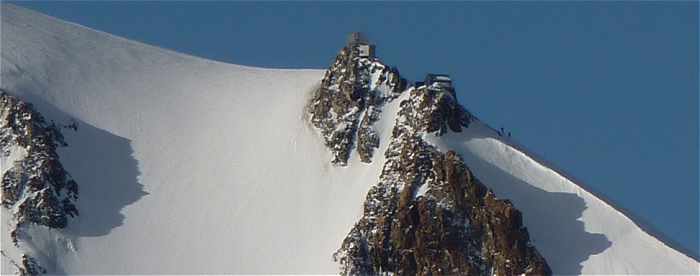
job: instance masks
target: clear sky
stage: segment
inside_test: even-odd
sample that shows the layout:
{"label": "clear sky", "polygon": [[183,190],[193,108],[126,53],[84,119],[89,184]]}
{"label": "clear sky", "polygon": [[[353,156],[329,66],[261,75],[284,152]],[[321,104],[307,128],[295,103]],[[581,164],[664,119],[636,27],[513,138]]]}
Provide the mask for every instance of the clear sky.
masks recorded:
{"label": "clear sky", "polygon": [[522,144],[598,193],[602,194],[675,241],[694,255],[698,255],[699,205],[698,150],[698,5],[697,1],[625,2],[567,2],[345,3],[137,2],[96,2],[20,2],[16,4],[102,31],[189,54],[236,64],[281,68],[326,68],[342,46],[349,31],[362,31],[377,44],[377,53],[384,62],[398,67],[403,75],[412,80],[420,79],[428,72],[452,74],[461,104],[492,126],[506,128]]}

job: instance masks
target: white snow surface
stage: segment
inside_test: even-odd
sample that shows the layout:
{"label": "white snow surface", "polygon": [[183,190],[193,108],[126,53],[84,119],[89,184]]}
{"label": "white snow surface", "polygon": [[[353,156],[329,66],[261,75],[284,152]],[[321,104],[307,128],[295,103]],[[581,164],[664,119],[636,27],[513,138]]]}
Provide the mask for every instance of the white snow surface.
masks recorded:
{"label": "white snow surface", "polygon": [[[2,4],[0,87],[34,104],[43,115],[58,122],[79,121],[78,131],[63,131],[69,146],[60,150],[61,161],[80,186],[79,215],[63,231],[31,226],[28,232],[33,238],[22,243],[52,274],[178,274],[337,273],[331,257],[360,215],[366,192],[378,179],[400,99],[387,104],[376,127],[382,143],[371,164],[363,164],[354,153],[347,167],[330,166],[331,156],[316,132],[303,119],[304,105],[324,74],[322,70],[288,70],[255,68],[206,60],[123,39],[11,5]],[[626,216],[582,188],[497,137],[491,129],[477,122],[464,132],[430,140],[439,147],[456,149],[483,183],[493,189],[499,197],[511,199],[522,213],[535,245],[557,274],[632,274],[649,273],[698,274],[698,263],[650,236]],[[8,213],[3,209],[2,250],[14,252],[7,233]],[[2,274],[15,272],[7,258],[2,258]]]}

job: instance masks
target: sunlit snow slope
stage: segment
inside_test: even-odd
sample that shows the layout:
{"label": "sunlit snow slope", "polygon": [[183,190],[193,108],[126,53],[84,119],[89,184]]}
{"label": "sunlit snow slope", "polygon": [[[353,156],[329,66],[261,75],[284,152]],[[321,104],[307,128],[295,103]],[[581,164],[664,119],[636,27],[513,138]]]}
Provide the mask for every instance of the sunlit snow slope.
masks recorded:
{"label": "sunlit snow slope", "polygon": [[[1,34],[2,73],[0,87],[33,104],[48,118],[60,122],[75,118],[79,124],[78,132],[65,131],[67,146],[59,152],[65,168],[80,185],[79,217],[70,221],[66,229],[59,231],[38,227],[30,228],[32,252],[51,273],[152,274],[217,273],[337,273],[331,257],[360,215],[366,191],[378,181],[386,143],[382,143],[372,164],[363,164],[353,155],[347,167],[330,166],[331,156],[316,132],[302,119],[308,96],[324,74],[322,70],[275,70],[240,66],[201,59],[123,39],[3,3]],[[698,263],[649,236],[625,216],[570,181],[502,141],[487,127],[476,122],[467,132],[434,139],[435,144],[459,150],[476,175],[500,197],[509,198],[522,212],[533,241],[556,273],[655,273],[698,274]],[[391,102],[376,125],[382,142],[388,140],[399,100]],[[3,219],[2,249],[10,248]],[[3,257],[3,273],[14,272]]]}
{"label": "sunlit snow slope", "polygon": [[[332,262],[332,255],[359,216],[366,191],[378,178],[380,165],[358,165],[347,168],[330,167],[330,156],[317,134],[302,121],[306,96],[323,76],[322,70],[271,70],[220,63],[184,55],[130,41],[61,21],[11,5],[2,5],[2,88],[36,105],[46,117],[60,122],[74,117],[79,123],[78,132],[64,132],[69,146],[59,152],[66,168],[80,185],[79,218],[70,222],[66,231],[37,234],[47,240],[34,239],[42,263],[51,271],[70,273],[208,273],[225,272],[248,273],[335,273],[337,265]],[[11,246],[3,231],[3,248]]]}
{"label": "sunlit snow slope", "polygon": [[533,243],[548,262],[555,274],[677,274],[698,275],[699,265],[697,261],[675,250],[647,233],[628,217],[602,200],[556,171],[545,166],[539,161],[529,156],[524,149],[508,139],[499,136],[497,132],[484,124],[478,122],[471,125],[468,131],[461,133],[452,133],[433,140],[442,149],[451,148],[462,154],[467,165],[473,170],[475,175],[494,191],[498,196],[511,200],[523,214],[523,223],[528,229]]}

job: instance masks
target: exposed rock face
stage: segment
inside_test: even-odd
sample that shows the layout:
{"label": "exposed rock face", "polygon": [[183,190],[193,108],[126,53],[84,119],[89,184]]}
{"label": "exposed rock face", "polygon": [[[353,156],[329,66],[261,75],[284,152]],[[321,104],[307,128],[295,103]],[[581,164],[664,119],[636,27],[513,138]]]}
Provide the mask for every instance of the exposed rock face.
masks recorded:
{"label": "exposed rock face", "polygon": [[30,222],[56,228],[62,228],[66,226],[68,217],[76,216],[78,212],[75,205],[78,195],[78,188],[76,183],[64,169],[56,152],[57,146],[66,146],[59,128],[54,124],[48,124],[41,115],[32,108],[31,104],[27,104],[3,92],[0,96],[0,154],[7,157],[15,150],[22,149],[26,156],[20,160],[15,160],[14,164],[2,176],[2,205],[7,208],[15,207],[18,224]]}
{"label": "exposed rock face", "polygon": [[[53,228],[64,228],[68,222],[68,218],[78,216],[78,211],[75,204],[78,197],[78,186],[63,167],[56,152],[58,146],[67,146],[57,125],[53,123],[47,123],[41,114],[34,110],[31,104],[26,103],[0,90],[0,132],[1,188],[2,206],[10,210],[16,223],[10,231],[10,235],[15,245],[19,247],[18,240],[24,238],[21,232],[23,225],[32,223]],[[25,254],[18,263],[19,273],[23,275],[33,275],[43,271],[33,258]],[[77,129],[77,124],[64,127]]]}
{"label": "exposed rock face", "polygon": [[378,183],[370,189],[365,202],[363,216],[350,232],[334,257],[340,264],[341,273],[347,275],[371,275],[390,273],[405,275],[457,274],[462,275],[548,275],[552,273],[546,262],[530,243],[527,231],[522,225],[522,216],[509,201],[499,199],[475,178],[458,155],[451,151],[444,154],[421,138],[426,134],[440,135],[448,131],[460,131],[469,125],[472,116],[458,104],[452,93],[432,86],[411,90],[409,98],[400,103],[401,107],[392,135],[392,140],[385,154],[387,159]]}
{"label": "exposed rock face", "polygon": [[[429,87],[423,86],[416,89],[412,89],[408,99],[400,103],[401,107],[394,131],[435,133],[440,136],[450,130],[457,132],[461,132],[463,127],[468,127],[473,116],[461,106],[452,92],[435,87]],[[394,133],[395,138],[398,135]]]}
{"label": "exposed rock face", "polygon": [[398,70],[389,67],[381,63],[378,59],[359,56],[358,48],[348,46],[342,49],[331,66],[326,73],[308,108],[311,123],[321,132],[325,144],[331,151],[333,155],[332,163],[339,165],[346,165],[352,149],[356,144],[358,153],[362,162],[371,162],[373,152],[379,145],[379,137],[372,126],[380,117],[382,107],[386,102],[396,98],[406,86],[406,81],[400,77]]}

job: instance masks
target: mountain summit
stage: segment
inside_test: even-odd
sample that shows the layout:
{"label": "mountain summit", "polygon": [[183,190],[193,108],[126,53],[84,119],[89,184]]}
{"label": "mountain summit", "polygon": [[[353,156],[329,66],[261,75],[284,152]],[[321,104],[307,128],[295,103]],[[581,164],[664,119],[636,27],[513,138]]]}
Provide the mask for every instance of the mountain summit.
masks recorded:
{"label": "mountain summit", "polygon": [[[384,273],[403,275],[461,274],[476,275],[548,275],[552,273],[546,262],[530,243],[527,231],[522,225],[520,213],[508,201],[500,200],[474,177],[455,151],[442,152],[422,138],[426,135],[442,136],[448,131],[459,132],[468,127],[472,117],[457,101],[454,89],[436,82],[426,85],[407,87],[397,70],[382,63],[373,54],[374,45],[355,39],[360,36],[353,32],[347,46],[342,49],[326,74],[309,105],[311,122],[321,133],[326,145],[334,156],[332,163],[345,165],[354,145],[362,162],[372,162],[373,151],[383,143],[387,143],[383,168],[376,185],[372,186],[364,203],[363,217],[357,222],[334,257],[341,264],[341,273],[348,275],[372,275]],[[373,125],[382,115],[395,117],[390,137],[379,137]],[[384,105],[395,100],[399,101],[398,114],[383,114]]]}
{"label": "mountain summit", "polygon": [[369,163],[380,142],[379,137],[373,125],[378,121],[385,104],[395,99],[406,87],[406,80],[400,77],[398,70],[384,64],[374,56],[375,46],[370,44],[357,33],[352,33],[347,45],[340,52],[334,62],[326,72],[321,82],[309,105],[310,122],[321,132],[325,143],[333,154],[333,164],[346,165],[351,151],[355,148],[362,162]]}
{"label": "mountain summit", "polygon": [[[424,84],[403,80],[398,71],[377,59],[374,46],[360,36],[352,37],[328,70],[286,70],[249,67],[207,60],[135,42],[3,3],[0,8],[2,116],[3,150],[0,160],[2,176],[2,273],[99,274],[321,274],[349,273],[446,274],[454,273],[497,274],[698,274],[698,263],[650,234],[617,209],[536,159],[514,141],[499,134],[459,104],[468,102],[444,75],[432,75]],[[17,216],[20,202],[25,202],[26,216]],[[19,222],[20,227],[15,244],[12,232]]]}

